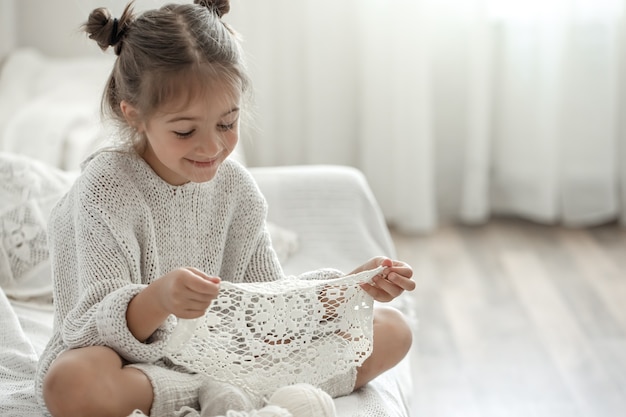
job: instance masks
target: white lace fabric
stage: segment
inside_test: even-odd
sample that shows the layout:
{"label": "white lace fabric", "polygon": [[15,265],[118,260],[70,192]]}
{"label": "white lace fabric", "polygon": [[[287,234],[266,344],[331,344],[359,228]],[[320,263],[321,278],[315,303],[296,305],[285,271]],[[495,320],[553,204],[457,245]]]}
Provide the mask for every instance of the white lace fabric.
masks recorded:
{"label": "white lace fabric", "polygon": [[359,285],[381,272],[383,267],[340,278],[328,280],[302,280],[292,279],[261,283],[236,283],[222,282],[220,294],[204,316],[193,323],[182,321],[170,340],[169,359],[174,363],[224,382],[236,385],[254,395],[266,397],[282,386],[303,382],[317,386],[362,364],[372,351],[373,323],[373,300]]}

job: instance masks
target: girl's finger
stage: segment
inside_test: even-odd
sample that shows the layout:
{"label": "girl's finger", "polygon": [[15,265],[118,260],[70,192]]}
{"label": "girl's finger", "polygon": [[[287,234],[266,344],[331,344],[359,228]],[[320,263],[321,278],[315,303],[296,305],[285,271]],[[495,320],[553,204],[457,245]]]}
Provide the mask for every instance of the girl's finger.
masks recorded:
{"label": "girl's finger", "polygon": [[381,262],[380,261],[380,266],[391,267],[395,266],[394,265],[394,263],[391,259],[387,258],[383,258]]}
{"label": "girl's finger", "polygon": [[391,281],[387,278],[379,278],[374,281],[376,285],[388,293],[394,298],[400,296],[404,292],[404,288]]}
{"label": "girl's finger", "polygon": [[416,283],[405,275],[403,275],[393,272],[387,275],[387,279],[394,284],[406,291],[413,291],[416,287]]}
{"label": "girl's finger", "polygon": [[196,306],[196,308],[200,308],[202,305],[206,306],[208,305],[216,298],[215,295],[210,295],[198,293],[194,293],[189,296],[189,297],[187,301],[188,305],[191,306]]}
{"label": "girl's finger", "polygon": [[369,294],[373,298],[377,301],[382,302],[387,302],[393,299],[388,293],[379,288],[372,285],[368,283],[361,283],[361,288]]}
{"label": "girl's finger", "polygon": [[191,291],[195,293],[204,294],[208,295],[215,296],[219,293],[219,281],[218,283],[204,279],[198,276],[194,276],[195,279],[190,280],[186,283],[186,287]]}
{"label": "girl's finger", "polygon": [[196,275],[205,280],[210,281],[215,283],[219,283],[221,281],[219,277],[216,277],[210,276],[198,269],[193,267],[187,267],[186,269]]}
{"label": "girl's finger", "polygon": [[410,278],[413,276],[413,271],[411,267],[405,264],[401,264],[403,265],[397,265],[393,267],[389,268],[386,268],[384,272],[388,274],[392,272],[398,273],[397,274],[405,277]]}

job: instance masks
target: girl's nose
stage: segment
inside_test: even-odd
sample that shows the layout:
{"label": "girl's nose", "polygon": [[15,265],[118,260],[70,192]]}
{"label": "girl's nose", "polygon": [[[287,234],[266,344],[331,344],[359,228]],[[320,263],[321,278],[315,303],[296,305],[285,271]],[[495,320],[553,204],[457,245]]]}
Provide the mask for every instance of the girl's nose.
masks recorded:
{"label": "girl's nose", "polygon": [[207,134],[199,138],[196,146],[196,150],[199,155],[210,157],[214,157],[220,152],[221,148],[221,139],[217,133],[213,133]]}

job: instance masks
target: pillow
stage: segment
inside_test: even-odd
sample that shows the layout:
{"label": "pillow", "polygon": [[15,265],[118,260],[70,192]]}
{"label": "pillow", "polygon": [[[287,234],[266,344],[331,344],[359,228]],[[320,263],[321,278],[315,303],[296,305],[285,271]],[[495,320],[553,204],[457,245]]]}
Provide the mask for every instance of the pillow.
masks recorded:
{"label": "pillow", "polygon": [[[99,110],[102,92],[113,62],[110,58],[52,58],[30,48],[16,49],[9,55],[0,73],[0,150],[14,153],[23,154],[63,169],[77,169],[81,161],[92,152],[103,138]],[[80,141],[72,140],[73,136],[80,136]]]}
{"label": "pillow", "polygon": [[106,55],[94,57],[56,58],[50,57],[33,48],[19,48],[12,51],[6,58],[0,72],[0,131],[4,130],[5,124],[11,120],[15,112],[28,102],[39,97],[51,94],[66,100],[81,99],[91,99],[98,107],[104,86],[113,64],[114,56]]}
{"label": "pillow", "polygon": [[52,290],[51,271],[48,254],[46,229],[50,212],[55,203],[66,193],[77,176],[78,172],[66,172],[31,158],[24,156],[0,151],[0,287],[12,298],[25,300],[35,298],[50,297]]}

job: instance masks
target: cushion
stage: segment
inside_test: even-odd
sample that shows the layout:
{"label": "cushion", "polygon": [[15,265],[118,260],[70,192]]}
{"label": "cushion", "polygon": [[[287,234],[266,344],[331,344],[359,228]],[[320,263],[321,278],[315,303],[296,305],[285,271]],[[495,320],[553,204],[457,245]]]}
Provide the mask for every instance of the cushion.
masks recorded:
{"label": "cushion", "polygon": [[[100,98],[113,62],[111,57],[59,59],[48,57],[33,49],[25,48],[16,50],[8,56],[0,74],[0,150],[28,155],[64,169],[76,169],[80,161],[91,152],[94,147],[104,140],[99,114]],[[71,136],[80,133],[81,141],[69,144]],[[67,153],[69,145],[75,145]],[[86,133],[94,134],[88,137]]]}
{"label": "cushion", "polygon": [[8,296],[18,299],[25,299],[50,296],[52,287],[51,274],[47,245],[46,227],[50,212],[55,203],[66,193],[77,176],[77,172],[66,172],[31,158],[11,153],[0,152],[0,285]]}

